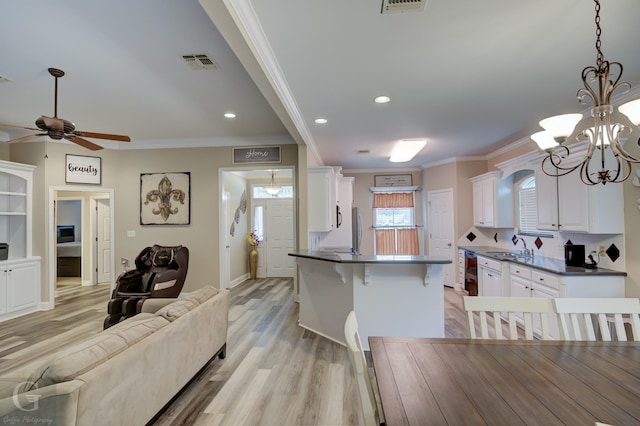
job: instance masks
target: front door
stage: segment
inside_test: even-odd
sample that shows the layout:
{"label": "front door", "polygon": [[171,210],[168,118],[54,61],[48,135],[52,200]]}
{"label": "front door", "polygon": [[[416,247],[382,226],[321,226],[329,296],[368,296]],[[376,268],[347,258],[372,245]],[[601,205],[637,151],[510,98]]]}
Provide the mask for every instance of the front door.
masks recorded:
{"label": "front door", "polygon": [[265,233],[266,242],[264,249],[266,252],[266,275],[269,277],[293,277],[295,270],[295,263],[293,259],[288,253],[294,251],[294,232],[293,199],[273,199],[266,202]]}

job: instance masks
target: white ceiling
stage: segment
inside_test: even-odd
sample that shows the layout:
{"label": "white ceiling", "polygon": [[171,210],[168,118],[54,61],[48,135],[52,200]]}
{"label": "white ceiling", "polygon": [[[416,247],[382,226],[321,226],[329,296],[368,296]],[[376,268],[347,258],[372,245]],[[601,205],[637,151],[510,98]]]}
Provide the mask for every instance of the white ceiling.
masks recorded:
{"label": "white ceiling", "polygon": [[[419,167],[456,157],[484,155],[539,130],[537,121],[549,115],[586,110],[575,98],[582,68],[596,63],[594,5],[590,0],[429,0],[424,13],[380,14],[381,0],[199,0],[150,0],[94,2],[79,0],[5,2],[0,30],[0,74],[14,81],[0,84],[0,123],[33,127],[34,120],[41,115],[53,115],[53,78],[45,71],[49,67],[61,68],[68,74],[60,80],[58,115],[74,122],[80,130],[131,135],[131,147],[213,145],[239,145],[295,142],[307,145],[320,162],[349,169]],[[606,60],[623,62],[624,78],[634,87],[630,97],[640,97],[639,0],[602,0],[602,47]],[[398,165],[387,161],[394,143],[399,139],[426,137],[428,144],[412,162]],[[179,56],[188,53],[207,53],[219,64],[219,69],[191,71]],[[373,97],[388,94],[393,100],[385,105],[373,104]],[[0,126],[8,135],[1,140],[30,133]],[[329,119],[322,127],[312,123],[317,116]],[[239,116],[231,121],[221,115],[230,110]],[[358,150],[370,150],[370,154],[357,154]]]}

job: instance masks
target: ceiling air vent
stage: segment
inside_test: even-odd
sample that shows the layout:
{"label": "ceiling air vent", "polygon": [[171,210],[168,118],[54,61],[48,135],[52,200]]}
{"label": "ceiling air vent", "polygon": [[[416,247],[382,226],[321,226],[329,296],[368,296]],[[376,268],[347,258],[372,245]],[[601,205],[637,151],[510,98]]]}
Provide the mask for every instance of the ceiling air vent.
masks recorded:
{"label": "ceiling air vent", "polygon": [[382,14],[391,13],[418,12],[424,11],[426,4],[428,0],[383,0],[381,12]]}
{"label": "ceiling air vent", "polygon": [[219,66],[206,54],[184,54],[186,55],[181,55],[183,59],[191,69],[195,70],[208,69],[214,69]]}

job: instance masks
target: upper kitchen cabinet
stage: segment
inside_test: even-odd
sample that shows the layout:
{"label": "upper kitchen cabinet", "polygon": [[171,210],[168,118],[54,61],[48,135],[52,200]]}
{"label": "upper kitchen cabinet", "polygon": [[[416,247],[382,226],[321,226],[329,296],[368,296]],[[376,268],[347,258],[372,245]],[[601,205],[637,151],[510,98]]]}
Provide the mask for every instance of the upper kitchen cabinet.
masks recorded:
{"label": "upper kitchen cabinet", "polygon": [[536,180],[537,212],[538,212],[537,229],[571,232],[585,232],[597,234],[619,234],[624,232],[623,193],[623,188],[621,184],[600,185],[590,186],[583,183],[577,173],[571,173],[565,176],[557,177],[547,175],[538,167],[535,172]]}
{"label": "upper kitchen cabinet", "polygon": [[513,180],[511,175],[506,179],[501,179],[502,172],[497,171],[483,174],[470,179],[473,185],[473,209],[474,225],[478,227],[499,228],[509,228],[514,226],[513,191]]}
{"label": "upper kitchen cabinet", "polygon": [[340,172],[341,167],[310,167],[308,170],[308,181],[309,207],[308,228],[309,232],[328,232],[337,227],[337,217],[336,213],[338,192],[338,182],[342,176]]}

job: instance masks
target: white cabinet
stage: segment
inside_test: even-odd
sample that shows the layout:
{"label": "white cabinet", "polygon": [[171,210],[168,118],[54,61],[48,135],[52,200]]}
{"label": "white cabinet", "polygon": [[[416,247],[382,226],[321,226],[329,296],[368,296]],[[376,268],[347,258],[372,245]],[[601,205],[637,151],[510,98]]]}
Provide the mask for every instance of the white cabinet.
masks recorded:
{"label": "white cabinet", "polygon": [[[558,281],[553,275],[545,274],[517,264],[512,264],[510,267],[510,291],[512,297],[543,297],[548,299],[550,313],[546,316],[549,328],[549,334],[552,339],[559,339],[559,334],[556,316],[553,313],[553,308],[551,300],[561,296],[558,287]],[[534,333],[541,336],[541,328],[539,316],[534,315],[533,327]],[[519,321],[523,321],[522,314],[515,314]]]}
{"label": "white cabinet", "polygon": [[0,260],[0,321],[36,310],[40,300],[40,258],[32,256],[32,206],[33,166],[5,161],[0,161],[0,243],[8,243],[8,260]]}
{"label": "white cabinet", "polygon": [[310,167],[308,170],[308,185],[309,203],[308,228],[309,232],[326,232],[330,231],[336,227],[337,185],[338,180],[341,176],[339,173],[340,168],[328,167]]}
{"label": "white cabinet", "polygon": [[37,310],[40,299],[40,262],[38,258],[27,260],[17,260],[0,262],[0,320],[8,319]]}
{"label": "white cabinet", "polygon": [[502,262],[480,256],[477,257],[478,275],[478,296],[504,296],[503,287],[503,269]]}
{"label": "white cabinet", "polygon": [[624,232],[623,186],[614,184],[590,186],[584,184],[576,173],[560,177],[548,176],[539,169],[536,172],[537,220],[537,227],[541,230],[548,230],[574,232],[585,232],[601,234],[618,234]]}
{"label": "white cabinet", "polygon": [[470,179],[473,185],[473,209],[474,225],[479,227],[502,228],[506,228],[513,227],[514,223],[513,194],[513,181],[511,176],[506,179],[500,179],[502,172],[490,172]]}
{"label": "white cabinet", "polygon": [[[562,275],[544,272],[534,268],[530,268],[513,262],[509,267],[510,285],[510,296],[515,297],[543,297],[549,299],[549,311],[548,320],[550,337],[558,340],[560,336],[556,316],[553,312],[551,299],[565,297],[624,297],[624,276],[599,274],[587,275]],[[534,332],[540,334],[540,325],[538,319],[534,323]],[[520,314],[519,319],[523,320]]]}

